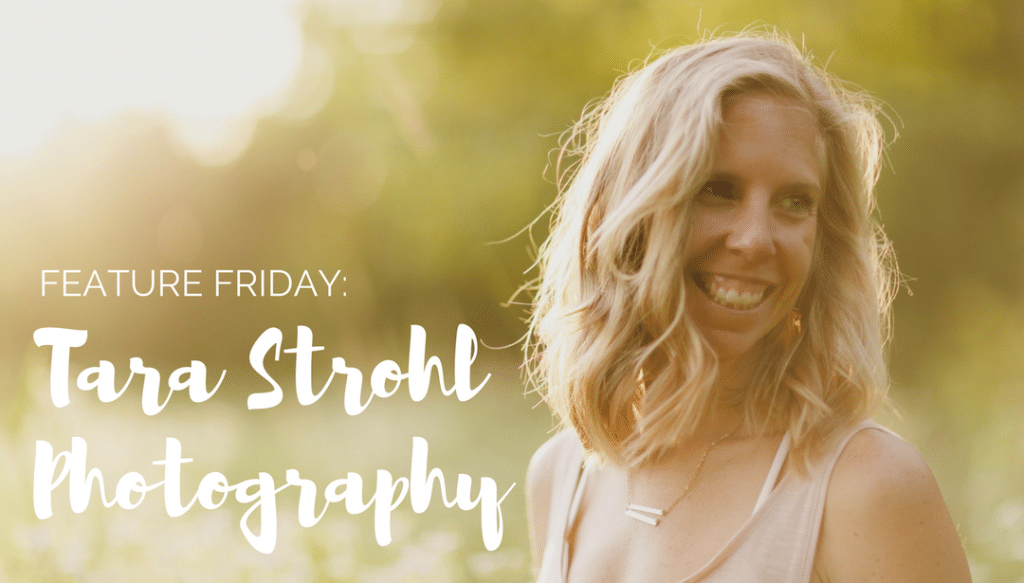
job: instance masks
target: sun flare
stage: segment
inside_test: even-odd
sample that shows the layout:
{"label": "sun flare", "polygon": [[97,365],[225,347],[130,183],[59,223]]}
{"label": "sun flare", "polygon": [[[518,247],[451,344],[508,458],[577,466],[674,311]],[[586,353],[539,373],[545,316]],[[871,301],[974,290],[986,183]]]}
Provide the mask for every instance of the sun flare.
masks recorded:
{"label": "sun flare", "polygon": [[67,123],[103,124],[124,113],[144,113],[166,124],[177,141],[201,161],[218,164],[231,160],[247,146],[255,120],[281,107],[303,58],[304,44],[298,0],[272,0],[249,2],[243,0],[152,2],[97,0],[85,2],[0,3],[0,157],[21,158],[33,155]]}

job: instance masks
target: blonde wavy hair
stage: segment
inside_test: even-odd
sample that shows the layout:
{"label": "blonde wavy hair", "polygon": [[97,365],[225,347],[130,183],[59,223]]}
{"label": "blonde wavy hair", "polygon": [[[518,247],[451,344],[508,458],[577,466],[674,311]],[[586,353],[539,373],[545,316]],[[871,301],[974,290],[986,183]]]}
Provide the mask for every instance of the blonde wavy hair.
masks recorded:
{"label": "blonde wavy hair", "polygon": [[888,337],[890,305],[899,280],[889,242],[872,216],[885,136],[878,119],[880,104],[862,92],[848,90],[788,39],[777,34],[747,32],[673,49],[619,79],[607,97],[587,107],[579,122],[562,137],[557,166],[559,194],[553,205],[550,236],[540,248],[534,298],[525,349],[527,376],[565,425],[573,427],[588,450],[616,464],[638,464],[655,458],[694,433],[717,401],[712,389],[718,372],[716,356],[685,311],[683,258],[692,200],[711,175],[725,106],[746,95],[765,92],[796,101],[815,115],[826,144],[827,173],[811,272],[796,306],[802,315],[802,332],[795,339],[783,323],[758,343],[756,372],[742,404],[745,430],[761,435],[791,432],[793,458],[802,472],[842,428],[868,418],[885,399],[889,381],[883,347]]}

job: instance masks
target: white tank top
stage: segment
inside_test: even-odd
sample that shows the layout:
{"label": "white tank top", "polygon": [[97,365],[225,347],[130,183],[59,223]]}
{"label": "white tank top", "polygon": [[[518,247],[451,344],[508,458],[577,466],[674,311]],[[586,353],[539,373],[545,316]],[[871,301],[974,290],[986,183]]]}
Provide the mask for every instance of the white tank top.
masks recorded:
{"label": "white tank top", "polygon": [[[836,447],[813,466],[806,478],[790,471],[778,481],[790,444],[789,434],[782,439],[751,516],[709,562],[689,576],[674,583],[757,583],[769,581],[776,583],[807,583],[811,577],[829,478],[840,454],[855,433],[866,428],[887,429],[866,420],[855,427],[837,443]],[[574,523],[589,471],[583,463],[583,450],[574,433],[564,430],[541,447],[553,449],[551,458],[553,463],[551,504],[548,510],[548,529],[537,583],[564,583],[569,568],[567,551],[569,527]]]}

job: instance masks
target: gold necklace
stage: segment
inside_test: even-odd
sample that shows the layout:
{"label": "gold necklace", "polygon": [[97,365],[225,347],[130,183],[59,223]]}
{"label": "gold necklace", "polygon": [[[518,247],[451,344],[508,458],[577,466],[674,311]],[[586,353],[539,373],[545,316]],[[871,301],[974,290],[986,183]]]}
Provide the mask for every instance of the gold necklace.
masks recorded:
{"label": "gold necklace", "polygon": [[655,516],[664,516],[689,493],[697,477],[712,449],[719,443],[729,437],[739,429],[739,425],[718,439],[712,442],[704,452],[681,493],[668,507],[661,509],[628,502],[630,491],[630,476],[627,470],[626,489],[627,503],[625,511],[626,516],[656,527],[661,520]]}

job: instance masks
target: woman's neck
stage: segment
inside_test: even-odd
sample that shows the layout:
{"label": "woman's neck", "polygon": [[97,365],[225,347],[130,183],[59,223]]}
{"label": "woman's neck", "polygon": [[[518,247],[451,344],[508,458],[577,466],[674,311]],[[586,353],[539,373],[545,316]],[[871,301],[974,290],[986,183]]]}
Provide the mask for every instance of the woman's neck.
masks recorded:
{"label": "woman's neck", "polygon": [[752,383],[756,366],[756,356],[752,354],[744,354],[725,358],[719,357],[718,375],[712,390],[713,399],[705,419],[694,438],[699,441],[717,439],[726,432],[740,427],[737,436],[745,433],[742,428],[745,406]]}

